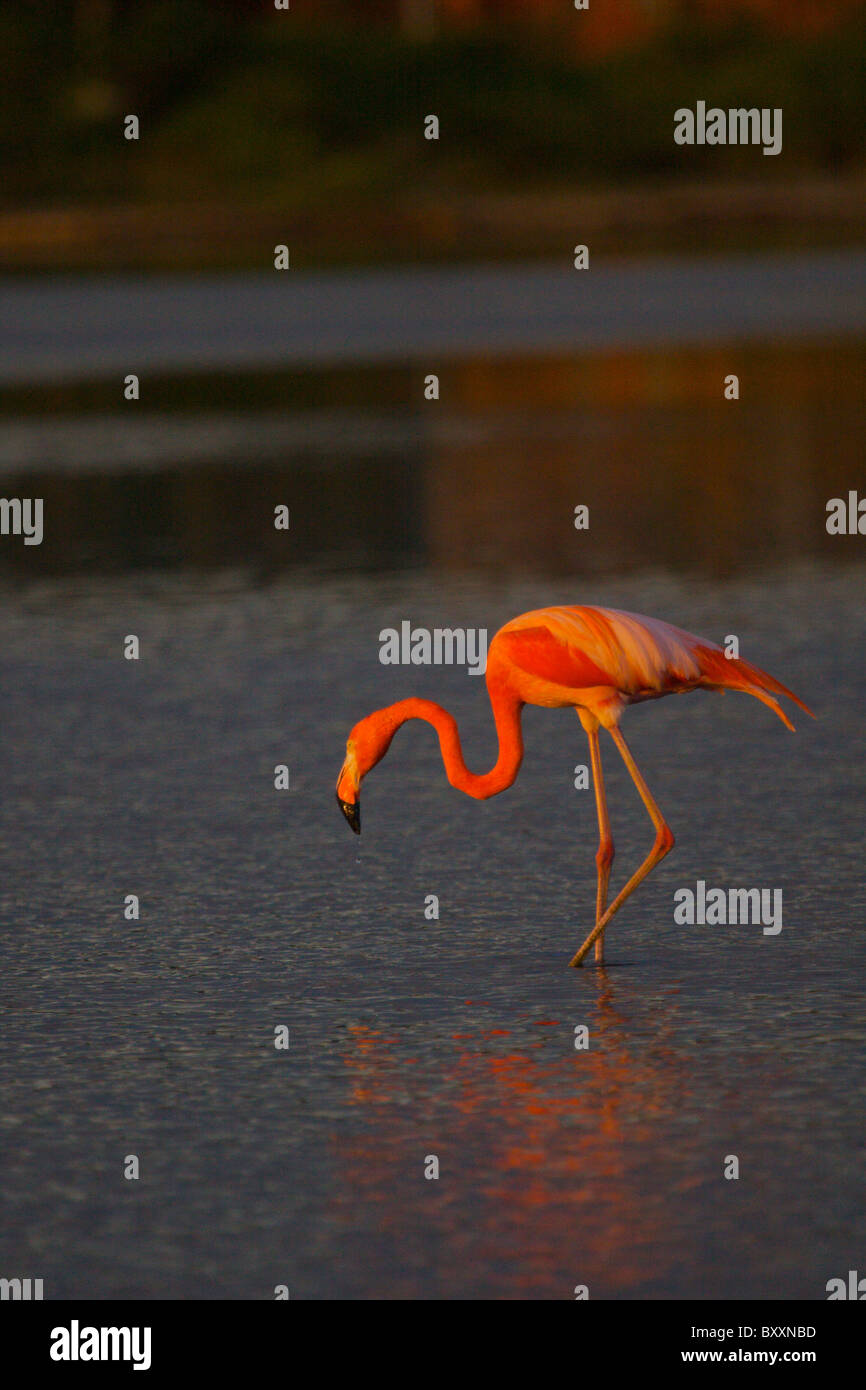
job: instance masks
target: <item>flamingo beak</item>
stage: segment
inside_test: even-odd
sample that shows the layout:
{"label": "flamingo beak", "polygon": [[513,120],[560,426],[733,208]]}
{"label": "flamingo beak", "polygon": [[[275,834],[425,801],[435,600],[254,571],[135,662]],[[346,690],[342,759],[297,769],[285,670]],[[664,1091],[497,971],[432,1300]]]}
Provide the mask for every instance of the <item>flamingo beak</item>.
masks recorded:
{"label": "flamingo beak", "polygon": [[361,834],[360,811],[360,803],[359,799],[352,803],[343,800],[337,792],[337,802],[352,831],[357,834]]}

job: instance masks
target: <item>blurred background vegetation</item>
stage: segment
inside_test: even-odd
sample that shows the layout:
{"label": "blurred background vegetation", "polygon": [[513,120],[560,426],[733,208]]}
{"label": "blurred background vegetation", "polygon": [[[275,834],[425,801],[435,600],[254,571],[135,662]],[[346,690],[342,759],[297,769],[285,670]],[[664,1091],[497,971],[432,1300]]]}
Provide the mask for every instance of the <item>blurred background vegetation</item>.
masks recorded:
{"label": "blurred background vegetation", "polygon": [[[561,0],[424,0],[293,3],[290,12],[276,11],[270,0],[32,0],[0,6],[4,79],[0,110],[0,268],[258,266],[267,240],[290,240],[295,264],[561,253],[563,229],[604,230],[607,250],[860,241],[866,183],[866,5],[857,0],[609,0],[580,13]],[[677,147],[673,141],[673,111],[698,99],[727,106],[783,107],[784,151],[772,159],[749,147]],[[123,139],[123,117],[132,112],[141,119],[141,140]],[[429,112],[441,119],[440,141],[424,140],[423,121]]]}

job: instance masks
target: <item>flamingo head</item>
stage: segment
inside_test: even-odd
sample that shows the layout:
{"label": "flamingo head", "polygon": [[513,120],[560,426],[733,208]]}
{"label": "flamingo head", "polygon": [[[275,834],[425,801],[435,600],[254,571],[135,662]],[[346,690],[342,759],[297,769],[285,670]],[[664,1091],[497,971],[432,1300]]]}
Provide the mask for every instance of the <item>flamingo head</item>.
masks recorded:
{"label": "flamingo head", "polygon": [[356,761],[347,751],[347,756],[340,773],[337,784],[336,795],[339,806],[350,827],[356,834],[360,834],[360,776]]}
{"label": "flamingo head", "polygon": [[359,835],[361,830],[360,813],[360,790],[362,778],[378,759],[374,756],[369,737],[365,728],[366,721],[362,721],[351,732],[347,741],[346,756],[338,778],[336,793],[338,803],[341,811],[353,832]]}
{"label": "flamingo head", "polygon": [[341,811],[353,831],[360,835],[360,791],[362,780],[379,762],[387,751],[395,730],[395,722],[387,717],[388,711],[378,711],[361,720],[350,732],[347,742],[345,759],[338,778],[336,794]]}

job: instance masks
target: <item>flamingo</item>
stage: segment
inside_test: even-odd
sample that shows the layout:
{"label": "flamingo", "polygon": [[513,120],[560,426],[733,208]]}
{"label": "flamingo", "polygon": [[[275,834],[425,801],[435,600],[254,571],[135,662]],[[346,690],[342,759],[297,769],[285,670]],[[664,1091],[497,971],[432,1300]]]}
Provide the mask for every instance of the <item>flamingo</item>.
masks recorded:
{"label": "flamingo", "polygon": [[[455,717],[434,701],[407,698],[366,716],[351,729],[336,789],[339,806],[354,833],[360,834],[360,791],[362,780],[384,757],[398,728],[411,719],[423,719],[435,728],[449,784],[476,799],[488,799],[513,785],[524,757],[520,715],[526,704],[552,708],[574,707],[588,738],[599,829],[595,926],[569,963],[579,968],[593,944],[597,964],[603,964],[605,929],[626,900],[674,846],[674,836],[636,764],[619,725],[628,705],[698,689],[743,691],[771,707],[790,731],[795,728],[773,694],[788,697],[814,719],[812,711],[785,686],[747,661],[728,656],[721,647],[660,620],[614,609],[590,606],[555,606],[525,613],[507,622],[494,636],[488,652],[486,679],[498,740],[498,758],[489,773],[475,774],[465,766]],[[598,729],[607,729],[621,756],[655,828],[652,849],[608,907],[607,896],[614,849],[604,787]]]}

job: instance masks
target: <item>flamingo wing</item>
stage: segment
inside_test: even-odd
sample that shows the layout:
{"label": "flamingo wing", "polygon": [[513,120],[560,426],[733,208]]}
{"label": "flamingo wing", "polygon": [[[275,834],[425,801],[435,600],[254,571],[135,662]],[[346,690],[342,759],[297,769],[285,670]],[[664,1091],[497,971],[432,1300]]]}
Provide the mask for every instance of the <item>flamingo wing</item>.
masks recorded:
{"label": "flamingo wing", "polygon": [[807,706],[780,682],[743,659],[727,657],[722,647],[659,620],[615,609],[578,606],[548,608],[527,613],[505,625],[493,640],[506,652],[510,663],[529,677],[547,685],[573,690],[607,686],[630,702],[698,688],[739,690],[753,695],[774,710],[790,730],[794,727],[772,694],[787,696],[811,715]]}

